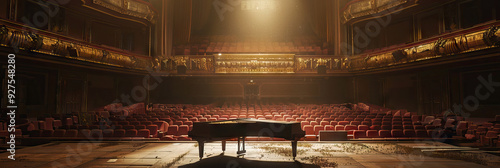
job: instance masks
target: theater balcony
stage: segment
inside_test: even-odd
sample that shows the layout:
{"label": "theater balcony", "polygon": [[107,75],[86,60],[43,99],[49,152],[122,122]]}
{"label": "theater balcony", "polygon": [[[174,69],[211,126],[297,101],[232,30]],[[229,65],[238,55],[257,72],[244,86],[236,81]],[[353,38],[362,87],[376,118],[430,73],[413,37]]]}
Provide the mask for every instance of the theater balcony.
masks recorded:
{"label": "theater balcony", "polygon": [[359,0],[350,2],[343,8],[343,21],[347,34],[346,46],[343,46],[343,52],[350,57],[349,71],[355,73],[388,71],[440,65],[447,65],[451,63],[459,63],[466,64],[471,61],[480,60],[484,63],[490,62],[498,56],[500,38],[499,23],[500,14],[496,11],[500,10],[498,1],[487,0],[471,1],[460,0],[456,1],[402,0],[389,1],[383,0]]}
{"label": "theater balcony", "polygon": [[108,70],[143,72],[154,67],[150,50],[151,38],[150,34],[157,13],[150,3],[139,0],[119,0],[115,1],[107,0],[59,1],[15,1],[2,1],[0,6],[0,38],[1,52],[10,54],[15,53],[17,58],[41,62],[47,62],[71,66],[75,65],[86,68]]}
{"label": "theater balcony", "polygon": [[347,59],[344,57],[328,55],[298,55],[286,53],[280,54],[253,54],[225,54],[203,55],[186,55],[174,56],[173,58],[166,60],[164,65],[162,65],[164,71],[170,74],[181,75],[229,75],[233,74],[238,75],[243,75],[247,74],[254,75],[287,75],[326,75],[330,76],[335,75],[348,75]]}

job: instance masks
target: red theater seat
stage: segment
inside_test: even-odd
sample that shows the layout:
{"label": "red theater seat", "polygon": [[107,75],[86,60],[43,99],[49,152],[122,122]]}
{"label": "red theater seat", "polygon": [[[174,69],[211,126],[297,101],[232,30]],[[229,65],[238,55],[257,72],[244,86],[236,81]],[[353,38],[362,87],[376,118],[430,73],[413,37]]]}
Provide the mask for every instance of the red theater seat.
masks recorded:
{"label": "red theater seat", "polygon": [[153,123],[150,121],[141,121],[141,125],[150,125]]}
{"label": "red theater seat", "polygon": [[135,129],[135,126],[133,125],[127,125],[123,126],[123,129],[127,130],[130,129]]}
{"label": "red theater seat", "polygon": [[390,130],[379,130],[379,137],[382,138],[387,138],[391,137],[391,133]]}
{"label": "red theater seat", "polygon": [[425,126],[421,125],[415,125],[412,127],[416,130],[425,130]]}
{"label": "red theater seat", "polygon": [[392,128],[392,126],[388,125],[382,125],[380,129],[383,130],[391,130]]}
{"label": "red theater seat", "polygon": [[138,137],[140,137],[149,138],[150,134],[150,130],[148,129],[140,129],[139,131],[138,129],[137,136]]}
{"label": "red theater seat", "polygon": [[119,121],[118,124],[121,125],[129,125],[129,121]]}
{"label": "red theater seat", "polygon": [[458,136],[464,136],[467,130],[468,126],[468,125],[467,121],[459,121],[456,128],[456,132]]}
{"label": "red theater seat", "polygon": [[65,133],[64,137],[77,137],[78,135],[78,130],[74,129],[69,129],[71,130],[67,130]]}
{"label": "red theater seat", "polygon": [[361,125],[366,125],[370,126],[371,124],[371,122],[369,121],[363,121],[362,120]]}
{"label": "red theater seat", "polygon": [[324,127],[325,126],[319,125],[315,125],[314,128],[315,135],[319,135],[319,131],[325,130]]}
{"label": "red theater seat", "polygon": [[433,130],[437,127],[436,126],[430,125],[426,125],[425,128],[427,130]]}
{"label": "red theater seat", "polygon": [[381,126],[379,125],[372,125],[371,127],[370,125],[370,130],[381,130]]}
{"label": "red theater seat", "polygon": [[80,131],[79,129],[78,137],[87,138],[91,138],[91,134],[90,133],[92,132],[88,129],[81,129]]}
{"label": "red theater seat", "polygon": [[345,129],[343,125],[336,125],[335,127],[335,131],[344,131]]}
{"label": "red theater seat", "polygon": [[98,129],[92,129],[90,135],[91,133],[92,138],[97,139],[101,139],[103,138],[103,134],[102,130]]}
{"label": "red theater seat", "polygon": [[403,130],[398,129],[395,129],[391,130],[391,133],[392,137],[398,138],[403,137],[404,137],[404,135]]}
{"label": "red theater seat", "polygon": [[325,128],[325,130],[330,130],[334,131],[335,130],[334,126],[330,125],[326,125]]}
{"label": "red theater seat", "polygon": [[378,130],[367,130],[366,133],[367,138],[378,138],[379,137],[379,133]]}
{"label": "red theater seat", "polygon": [[499,137],[499,133],[495,131],[488,131],[484,137],[485,138],[485,142],[483,144],[490,146],[495,146],[495,143],[498,141]]}
{"label": "red theater seat", "polygon": [[362,138],[366,138],[366,131],[364,130],[354,130],[353,134],[353,138],[356,139]]}
{"label": "red theater seat", "polygon": [[407,129],[403,130],[403,133],[405,137],[415,137],[416,135],[415,130],[411,129]]}
{"label": "red theater seat", "polygon": [[425,138],[429,137],[429,136],[426,130],[415,130],[415,136],[421,138]]}
{"label": "red theater seat", "polygon": [[348,131],[348,134],[351,135],[352,135],[353,131],[356,130],[357,130],[357,126],[355,125],[346,125],[344,129],[346,130],[344,131]]}
{"label": "red theater seat", "polygon": [[189,125],[187,126],[193,125],[193,122],[191,121],[187,121],[182,123],[185,125]]}
{"label": "red theater seat", "polygon": [[307,135],[315,135],[314,128],[314,127],[310,125],[306,125],[304,126],[304,130],[306,134]]}
{"label": "red theater seat", "polygon": [[183,121],[176,121],[175,120],[174,125],[183,125]]}
{"label": "red theater seat", "polygon": [[177,136],[188,135],[189,127],[188,125],[183,125],[179,126],[179,128],[177,134],[176,134]]}
{"label": "red theater seat", "polygon": [[316,137],[315,132],[313,126],[309,125],[305,125],[307,126],[304,126],[304,130],[306,135],[305,134],[306,140],[316,140]]}
{"label": "red theater seat", "polygon": [[43,131],[41,135],[43,137],[52,137],[54,133],[54,130],[43,130]]}
{"label": "red theater seat", "polygon": [[167,130],[166,134],[169,135],[177,135],[178,130],[179,126],[175,125],[170,125]]}
{"label": "red theater seat", "polygon": [[114,132],[113,137],[124,137],[126,132],[126,130],[124,129],[115,129]]}
{"label": "red theater seat", "polygon": [[310,121],[301,121],[301,128],[304,129],[304,126],[309,125],[310,125],[309,122]]}
{"label": "red theater seat", "polygon": [[365,131],[370,129],[369,126],[365,125],[358,125],[358,130],[365,130]]}
{"label": "red theater seat", "polygon": [[102,131],[103,135],[103,137],[109,138],[107,137],[113,137],[114,131],[113,129],[106,129]]}
{"label": "red theater seat", "polygon": [[151,136],[156,137],[158,132],[158,130],[159,130],[157,125],[149,125],[145,128],[149,130],[150,130],[150,135],[153,135]]}
{"label": "red theater seat", "polygon": [[403,129],[414,129],[414,126],[412,125],[403,125]]}
{"label": "red theater seat", "polygon": [[347,121],[340,121],[339,120],[338,125],[344,125],[344,126],[349,124],[351,122]]}
{"label": "red theater seat", "polygon": [[126,129],[125,136],[126,137],[136,137],[138,132],[136,129],[128,129],[127,131]]}
{"label": "red theater seat", "polygon": [[54,137],[65,137],[66,130],[62,129],[56,129],[53,134]]}
{"label": "red theater seat", "polygon": [[392,130],[399,129],[397,130],[402,130],[403,128],[403,126],[401,125],[392,125]]}
{"label": "red theater seat", "polygon": [[351,120],[350,125],[359,125],[362,123],[359,121],[352,121]]}

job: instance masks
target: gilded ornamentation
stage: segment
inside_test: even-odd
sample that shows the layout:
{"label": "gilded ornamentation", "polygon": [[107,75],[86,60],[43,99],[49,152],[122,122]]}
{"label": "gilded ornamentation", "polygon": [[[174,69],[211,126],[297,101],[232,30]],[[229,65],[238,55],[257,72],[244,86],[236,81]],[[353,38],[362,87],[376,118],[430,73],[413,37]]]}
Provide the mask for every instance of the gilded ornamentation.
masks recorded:
{"label": "gilded ornamentation", "polygon": [[[361,55],[353,56],[349,63],[351,65],[350,69],[355,71],[360,70],[374,69],[375,68],[389,66],[411,62],[433,59],[433,58],[451,56],[458,54],[470,52],[500,46],[500,30],[496,27],[491,27],[491,28],[449,38],[436,40],[436,41],[423,44],[416,46],[389,51],[375,55]],[[406,57],[407,58],[398,61],[394,60],[392,53],[396,50],[401,50]]]}
{"label": "gilded ornamentation", "polygon": [[416,4],[417,0],[360,0],[348,5],[343,12],[343,21],[344,23],[348,22],[353,19],[370,15],[373,15],[381,12],[398,6],[402,6],[406,4],[411,5]]}
{"label": "gilded ornamentation", "polygon": [[201,56],[190,55],[184,56],[175,56],[162,61],[162,69],[171,73],[175,73],[177,66],[186,66],[188,73],[201,74],[219,73],[224,74],[239,73],[256,74],[273,73],[277,74],[300,73],[317,73],[317,67],[321,65],[326,66],[327,72],[337,72],[347,70],[347,58],[344,58],[336,56],[297,56],[293,54],[223,54],[217,55]]}
{"label": "gilded ornamentation", "polygon": [[294,54],[222,54],[220,55],[215,55],[215,73],[294,73]]}
{"label": "gilded ornamentation", "polygon": [[93,0],[92,2],[95,4],[109,9],[122,14],[128,15],[139,18],[149,20],[147,21],[153,22],[153,21],[155,14],[154,10],[152,9],[146,4],[133,0]]}
{"label": "gilded ornamentation", "polygon": [[12,28],[8,28],[5,26],[0,27],[0,45],[5,46],[10,46],[18,48],[22,50],[27,50],[39,53],[75,59],[82,61],[90,62],[112,66],[122,67],[134,69],[145,70],[152,67],[151,59],[141,57],[137,56],[138,57],[96,48],[89,45],[58,39],[50,36],[28,32]]}

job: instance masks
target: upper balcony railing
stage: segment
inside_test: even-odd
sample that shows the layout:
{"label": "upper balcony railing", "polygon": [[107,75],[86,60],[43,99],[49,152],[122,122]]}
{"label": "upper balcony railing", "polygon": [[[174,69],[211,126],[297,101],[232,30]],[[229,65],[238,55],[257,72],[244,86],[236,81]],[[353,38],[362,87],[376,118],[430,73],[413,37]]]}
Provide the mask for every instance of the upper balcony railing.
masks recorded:
{"label": "upper balcony railing", "polygon": [[500,21],[481,25],[475,27],[441,35],[431,38],[408,44],[382,49],[379,51],[372,52],[355,55],[350,57],[349,68],[351,72],[367,70],[371,70],[379,68],[383,68],[428,60],[445,57],[449,57],[460,54],[469,53],[475,51],[498,47],[500,46]]}
{"label": "upper balcony railing", "polygon": [[343,23],[347,23],[354,19],[370,16],[370,15],[377,16],[381,16],[392,13],[400,11],[411,7],[417,5],[418,0],[355,0],[346,4],[346,5],[342,10],[342,19]]}
{"label": "upper balcony railing", "polygon": [[93,9],[97,9],[95,10],[102,11],[96,8],[102,7],[119,13],[125,15],[131,16],[137,18],[148,20],[150,22],[154,22],[155,16],[157,12],[154,8],[151,3],[140,0],[82,0],[84,6]]}
{"label": "upper balcony railing", "polygon": [[233,54],[197,55],[180,55],[164,61],[163,70],[172,74],[177,74],[178,68],[180,66],[186,68],[186,73],[192,75],[221,74],[314,74],[318,73],[318,68],[323,69],[325,74],[346,73],[347,71],[347,58],[337,56],[325,55],[298,55],[286,53],[282,54]]}
{"label": "upper balcony railing", "polygon": [[26,29],[21,26],[11,22],[11,25],[0,25],[0,46],[43,54],[50,56],[54,56],[77,60],[86,62],[90,62],[105,65],[139,70],[143,70],[152,69],[154,66],[151,57],[143,55],[133,54],[129,52],[89,43],[84,41],[72,39],[51,32],[40,30],[35,31]]}

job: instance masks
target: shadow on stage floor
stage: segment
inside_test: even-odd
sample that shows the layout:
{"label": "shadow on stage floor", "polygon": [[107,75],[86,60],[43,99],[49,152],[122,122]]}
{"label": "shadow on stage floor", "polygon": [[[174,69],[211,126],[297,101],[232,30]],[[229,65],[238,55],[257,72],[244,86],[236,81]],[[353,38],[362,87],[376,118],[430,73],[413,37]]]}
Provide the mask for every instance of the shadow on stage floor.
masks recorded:
{"label": "shadow on stage floor", "polygon": [[282,161],[264,161],[248,160],[244,158],[231,157],[227,156],[219,155],[219,156],[203,159],[195,163],[179,166],[179,168],[320,168],[319,166],[315,165],[302,163],[298,161],[293,162],[291,161],[286,162],[286,161],[280,162]]}

